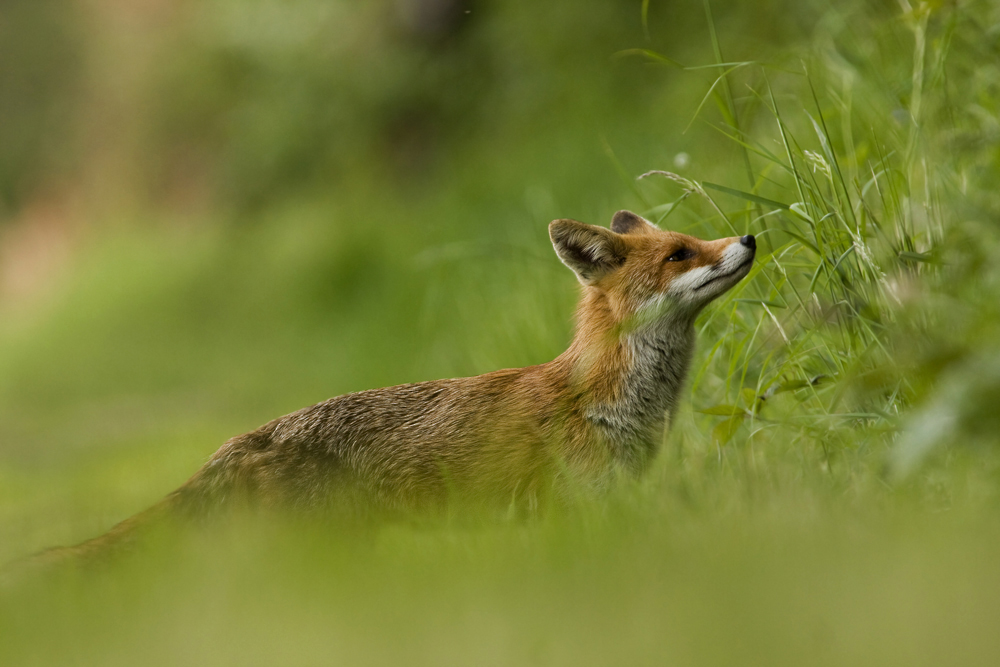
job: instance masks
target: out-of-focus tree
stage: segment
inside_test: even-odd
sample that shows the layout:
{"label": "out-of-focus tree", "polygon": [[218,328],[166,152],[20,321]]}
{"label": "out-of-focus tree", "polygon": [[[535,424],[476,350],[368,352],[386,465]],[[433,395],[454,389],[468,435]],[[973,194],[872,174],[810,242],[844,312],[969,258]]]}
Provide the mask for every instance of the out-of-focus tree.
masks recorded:
{"label": "out-of-focus tree", "polygon": [[71,0],[6,0],[0,4],[0,208],[0,222],[6,218],[38,190],[57,186],[56,181],[67,173],[78,153],[73,128],[74,116],[78,108],[83,44],[77,7]]}

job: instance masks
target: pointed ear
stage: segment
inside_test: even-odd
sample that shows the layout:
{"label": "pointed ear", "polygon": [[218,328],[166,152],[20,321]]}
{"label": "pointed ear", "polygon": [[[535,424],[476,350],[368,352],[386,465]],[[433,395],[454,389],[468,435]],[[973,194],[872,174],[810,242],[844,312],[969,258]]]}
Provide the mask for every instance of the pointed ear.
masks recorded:
{"label": "pointed ear", "polygon": [[591,225],[568,219],[559,219],[549,224],[550,237],[557,254],[562,262],[574,271],[579,281],[585,285],[593,285],[604,276],[624,263],[627,252],[627,246],[619,235],[605,228]]}
{"label": "pointed ear", "polygon": [[636,214],[626,210],[621,210],[614,215],[611,224],[611,229],[615,232],[620,234],[641,233],[657,229],[652,223]]}

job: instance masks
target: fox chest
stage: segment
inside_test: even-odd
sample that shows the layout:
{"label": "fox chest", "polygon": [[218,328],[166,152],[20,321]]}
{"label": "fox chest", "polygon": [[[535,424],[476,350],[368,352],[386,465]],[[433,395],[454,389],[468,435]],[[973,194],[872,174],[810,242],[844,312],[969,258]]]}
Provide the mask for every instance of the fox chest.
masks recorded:
{"label": "fox chest", "polygon": [[663,335],[636,336],[629,340],[630,365],[622,380],[618,392],[612,399],[595,403],[587,412],[588,421],[607,444],[612,455],[626,468],[638,474],[644,469],[662,442],[669,419],[677,404],[688,370],[693,349],[693,335]]}

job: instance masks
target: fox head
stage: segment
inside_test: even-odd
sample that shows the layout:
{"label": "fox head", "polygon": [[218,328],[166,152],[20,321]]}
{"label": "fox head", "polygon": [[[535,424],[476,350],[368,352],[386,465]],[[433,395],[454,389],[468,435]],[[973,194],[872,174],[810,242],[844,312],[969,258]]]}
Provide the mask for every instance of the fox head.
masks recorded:
{"label": "fox head", "polygon": [[731,288],[749,272],[755,256],[756,243],[752,235],[707,241],[683,234],[661,230],[645,219],[628,211],[620,211],[613,216],[610,229],[567,219],[554,220],[549,227],[550,238],[561,261],[572,270],[588,292],[596,291],[605,296],[615,318],[620,321],[646,313],[659,317],[667,313],[695,315],[708,303]]}

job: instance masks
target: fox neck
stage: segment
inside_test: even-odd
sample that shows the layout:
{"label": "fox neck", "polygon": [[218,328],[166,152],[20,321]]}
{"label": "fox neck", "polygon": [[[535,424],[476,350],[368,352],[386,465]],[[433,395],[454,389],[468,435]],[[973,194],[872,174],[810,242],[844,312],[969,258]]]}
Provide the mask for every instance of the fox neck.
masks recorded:
{"label": "fox neck", "polygon": [[576,337],[565,355],[571,366],[571,378],[580,401],[580,412],[607,444],[613,457],[628,471],[638,475],[644,469],[658,449],[682,388],[694,347],[694,313],[675,311],[661,312],[655,319],[636,324],[635,313],[621,312],[606,294],[597,290],[588,290],[580,306]]}

